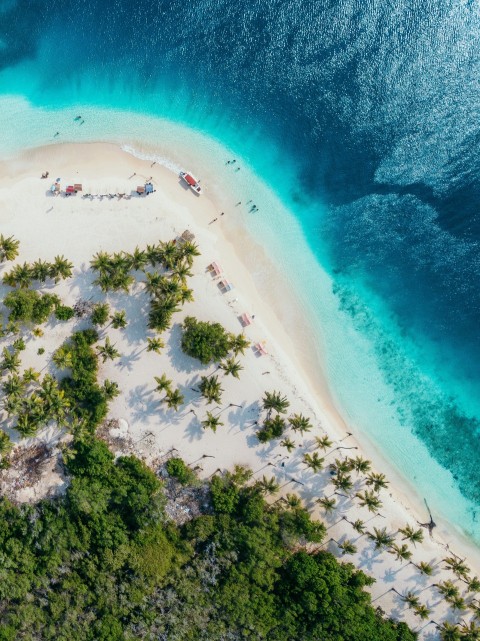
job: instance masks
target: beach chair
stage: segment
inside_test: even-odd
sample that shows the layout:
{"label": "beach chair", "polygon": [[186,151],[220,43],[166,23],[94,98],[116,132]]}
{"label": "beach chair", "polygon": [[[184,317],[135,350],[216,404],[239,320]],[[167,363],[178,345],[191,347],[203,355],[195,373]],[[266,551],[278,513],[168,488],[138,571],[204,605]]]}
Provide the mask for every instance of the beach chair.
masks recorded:
{"label": "beach chair", "polygon": [[259,342],[255,344],[253,348],[256,356],[261,356],[269,354],[264,345],[264,342]]}
{"label": "beach chair", "polygon": [[252,322],[252,318],[246,313],[243,313],[239,318],[240,322],[243,328],[244,327],[249,326]]}
{"label": "beach chair", "polygon": [[219,281],[218,285],[222,292],[223,293],[225,293],[233,289],[233,285],[228,281],[226,279]]}
{"label": "beach chair", "polygon": [[207,269],[211,274],[213,277],[218,276],[222,273],[222,269],[216,262],[212,262],[207,268]]}

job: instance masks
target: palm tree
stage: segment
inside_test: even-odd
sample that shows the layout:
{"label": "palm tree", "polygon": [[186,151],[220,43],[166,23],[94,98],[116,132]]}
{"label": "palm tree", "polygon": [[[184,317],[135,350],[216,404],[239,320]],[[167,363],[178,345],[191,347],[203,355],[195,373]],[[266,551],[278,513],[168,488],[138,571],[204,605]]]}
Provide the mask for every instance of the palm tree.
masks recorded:
{"label": "palm tree", "polygon": [[440,637],[442,641],[461,641],[460,631],[457,625],[452,624],[447,621],[443,621],[441,626],[437,626],[440,633]]}
{"label": "palm tree", "polygon": [[23,393],[24,389],[24,382],[19,376],[14,374],[9,376],[3,383],[2,388],[3,391],[6,396],[18,396]]}
{"label": "palm tree", "polygon": [[206,418],[202,422],[202,426],[206,429],[210,429],[215,433],[217,429],[218,426],[222,426],[224,425],[220,420],[218,416],[214,416],[211,412],[207,412],[207,414]]}
{"label": "palm tree", "polygon": [[420,617],[421,620],[427,620],[431,614],[431,610],[425,605],[424,604],[420,604],[414,608],[413,609],[415,615]]}
{"label": "palm tree", "polygon": [[407,604],[409,608],[415,608],[419,607],[420,603],[419,597],[416,594],[411,591],[407,591],[405,594],[401,595],[401,599]]}
{"label": "palm tree", "polygon": [[479,577],[475,576],[472,578],[468,578],[464,579],[467,585],[467,591],[469,592],[473,592],[475,593],[480,591],[480,582]]}
{"label": "palm tree", "polygon": [[454,574],[458,577],[465,578],[467,577],[470,571],[468,567],[463,560],[457,557],[453,556],[454,557],[448,557],[443,560],[447,569],[451,569]]}
{"label": "palm tree", "polygon": [[182,286],[178,295],[178,301],[183,305],[187,302],[193,302],[194,300],[193,290],[190,289],[184,286]]}
{"label": "palm tree", "polygon": [[101,272],[107,270],[111,265],[111,258],[109,254],[103,251],[100,251],[95,254],[90,262],[90,265],[93,270]]}
{"label": "palm tree", "polygon": [[23,338],[18,338],[13,342],[12,346],[14,351],[16,352],[20,352],[26,350],[26,346],[25,342]]}
{"label": "palm tree", "polygon": [[8,261],[12,261],[17,257],[20,245],[19,241],[14,238],[14,236],[4,237],[3,234],[0,234],[0,262]]}
{"label": "palm tree", "polygon": [[288,421],[289,421],[290,425],[294,431],[299,431],[303,435],[304,432],[308,432],[312,429],[312,425],[310,419],[306,417],[301,414],[294,414],[293,416],[289,417]]}
{"label": "palm tree", "polygon": [[283,434],[285,430],[285,421],[278,413],[272,418],[266,418],[261,429],[257,433],[257,437],[260,442],[264,443],[275,438],[280,438]]}
{"label": "palm tree", "polygon": [[311,469],[315,473],[317,473],[323,469],[324,459],[320,457],[316,451],[312,454],[306,453],[303,457],[303,461],[307,467]]}
{"label": "palm tree", "polygon": [[366,473],[370,470],[371,466],[371,462],[367,460],[360,456],[356,456],[355,458],[351,458],[350,461],[353,470],[355,470],[358,474],[362,473]]}
{"label": "palm tree", "polygon": [[422,561],[415,565],[415,566],[421,573],[422,574],[426,576],[430,576],[433,574],[434,568],[428,563]]}
{"label": "palm tree", "polygon": [[180,253],[190,267],[192,266],[194,257],[200,256],[200,252],[197,245],[194,243],[189,241],[185,241],[180,247]]}
{"label": "palm tree", "polygon": [[345,475],[346,474],[339,474],[334,478],[332,479],[332,483],[336,489],[336,490],[340,490],[348,493],[353,487],[353,483],[349,474]]}
{"label": "palm tree", "polygon": [[332,471],[338,474],[343,474],[347,473],[351,471],[351,467],[349,461],[350,460],[346,458],[344,459],[335,459],[334,463],[330,465]]}
{"label": "palm tree", "polygon": [[116,329],[124,329],[127,325],[126,313],[124,310],[120,310],[122,311],[115,312],[111,317],[112,326]]}
{"label": "palm tree", "polygon": [[238,335],[230,334],[229,347],[233,352],[236,357],[239,353],[244,355],[245,351],[250,345],[250,341],[246,338],[243,333]]}
{"label": "palm tree", "polygon": [[205,376],[201,376],[201,382],[199,386],[202,395],[207,399],[207,403],[209,404],[213,402],[220,404],[221,402],[221,395],[223,390],[217,376],[214,375],[209,377]]}
{"label": "palm tree", "polygon": [[33,368],[28,368],[24,370],[22,377],[23,382],[26,384],[32,383],[38,381],[40,377],[40,372],[37,371]]}
{"label": "palm tree", "polygon": [[399,545],[393,542],[390,547],[389,552],[394,555],[397,560],[402,561],[408,561],[412,558],[412,553],[406,544]]}
{"label": "palm tree", "polygon": [[33,263],[31,270],[31,275],[34,280],[37,280],[43,283],[46,281],[50,274],[51,269],[49,263],[40,259]]}
{"label": "palm tree", "polygon": [[159,272],[155,272],[151,273],[147,272],[146,274],[145,288],[147,292],[151,295],[155,294],[159,291],[162,280],[164,278]]}
{"label": "palm tree", "polygon": [[369,486],[373,486],[373,490],[378,493],[380,489],[387,487],[388,483],[384,474],[382,473],[377,473],[371,472],[367,477],[366,484]]}
{"label": "palm tree", "polygon": [[129,254],[130,263],[131,267],[130,268],[136,271],[144,269],[147,264],[148,260],[145,250],[140,250],[137,245],[134,250],[132,254]]}
{"label": "palm tree", "polygon": [[10,352],[5,346],[2,351],[2,357],[3,359],[0,364],[0,371],[6,371],[13,372],[17,370],[20,365],[20,355],[16,352]]}
{"label": "palm tree", "polygon": [[57,283],[59,279],[63,279],[70,278],[73,272],[73,264],[67,259],[63,255],[59,255],[54,257],[54,262],[52,266],[51,274]]}
{"label": "palm tree", "polygon": [[181,283],[185,284],[187,278],[192,277],[193,275],[188,264],[184,262],[179,262],[174,268],[172,272],[172,277],[179,280]]}
{"label": "palm tree", "polygon": [[435,585],[439,593],[447,600],[451,600],[451,599],[459,596],[459,590],[457,586],[450,580],[446,580]]}
{"label": "palm tree", "polygon": [[366,530],[365,523],[360,519],[358,519],[353,522],[351,522],[353,529],[357,532],[362,535],[364,534]]}
{"label": "palm tree", "polygon": [[161,392],[167,392],[171,391],[172,381],[168,379],[165,373],[163,373],[161,377],[155,376],[154,378],[157,384],[156,388],[156,391]]}
{"label": "palm tree", "polygon": [[398,532],[404,535],[402,540],[408,540],[416,546],[416,543],[423,543],[423,533],[421,529],[414,529],[411,525],[407,524],[404,528],[399,528]]}
{"label": "palm tree", "polygon": [[110,308],[108,303],[96,303],[93,307],[91,318],[92,323],[95,325],[103,326],[107,321],[109,317],[109,312]]}
{"label": "palm tree", "polygon": [[97,350],[102,359],[104,363],[108,360],[113,360],[121,355],[120,354],[113,343],[113,346],[110,341],[109,337],[107,337],[104,345],[97,346]]}
{"label": "palm tree", "polygon": [[289,453],[295,449],[295,443],[289,438],[287,437],[281,441],[280,444],[281,446],[286,448]]}
{"label": "palm tree", "polygon": [[13,444],[10,438],[7,433],[2,430],[0,430],[0,453],[3,457],[4,456],[10,452],[13,447]]}
{"label": "palm tree", "polygon": [[467,609],[467,606],[465,602],[464,598],[459,595],[459,596],[452,597],[449,601],[453,610],[463,611]]}
{"label": "palm tree", "polygon": [[299,496],[293,493],[287,493],[285,500],[287,504],[288,507],[295,510],[296,509],[302,506],[302,502]]}
{"label": "palm tree", "polygon": [[372,491],[365,490],[362,495],[360,492],[356,493],[356,497],[360,499],[360,507],[366,507],[370,512],[377,513],[381,509],[382,503],[376,494]]}
{"label": "palm tree", "polygon": [[108,401],[112,400],[120,394],[120,390],[117,382],[106,379],[103,384],[103,390],[106,400]]}
{"label": "palm tree", "polygon": [[182,288],[182,285],[178,281],[168,277],[164,276],[160,276],[160,278],[156,279],[157,285],[155,294],[158,295],[171,296],[176,300]]}
{"label": "palm tree", "polygon": [[243,366],[237,361],[232,357],[228,358],[220,364],[220,368],[224,370],[225,375],[231,375],[238,379],[239,377],[239,371],[243,370]]}
{"label": "palm tree", "polygon": [[331,497],[327,497],[326,496],[319,498],[316,502],[322,506],[327,514],[333,512],[333,511],[336,507],[336,499]]}
{"label": "palm tree", "polygon": [[262,400],[263,405],[263,409],[267,411],[269,418],[273,410],[278,413],[285,414],[290,404],[286,397],[281,395],[281,393],[276,391],[272,392],[266,392]]}
{"label": "palm tree", "polygon": [[347,554],[354,554],[357,552],[357,548],[354,543],[347,539],[344,540],[344,541],[338,544],[339,549],[343,550],[342,551],[342,556],[346,555]]}
{"label": "palm tree", "polygon": [[480,641],[480,629],[474,621],[467,622],[463,621],[461,627],[460,626],[461,638],[467,641]]}
{"label": "palm tree", "polygon": [[316,436],[315,438],[316,446],[317,449],[321,449],[325,451],[330,448],[333,444],[333,443],[327,435],[324,435],[320,437]]}
{"label": "palm tree", "polygon": [[179,406],[184,403],[184,397],[182,393],[181,393],[179,389],[173,390],[167,390],[165,399],[164,400],[169,408],[172,408],[178,411]]}
{"label": "palm tree", "polygon": [[38,422],[33,419],[29,414],[20,414],[17,418],[17,422],[14,428],[24,437],[32,436],[36,433],[38,426]]}
{"label": "palm tree", "polygon": [[17,285],[21,288],[24,289],[28,288],[31,282],[32,278],[32,271],[29,265],[25,261],[22,266],[21,264],[15,266],[10,273],[10,275],[5,274],[4,279],[5,284],[13,284]]}
{"label": "palm tree", "polygon": [[382,528],[380,529],[375,527],[373,528],[374,532],[372,533],[368,533],[368,538],[374,542],[375,549],[380,549],[384,547],[388,547],[392,546],[394,540],[393,536],[388,534],[386,528]]}
{"label": "palm tree", "polygon": [[168,241],[164,243],[160,243],[157,249],[158,255],[163,266],[168,270],[174,269],[178,261],[179,257],[179,253],[176,244],[172,241]]}
{"label": "palm tree", "polygon": [[55,365],[58,369],[67,369],[72,367],[72,353],[70,349],[66,346],[62,346],[57,349],[53,355],[52,360]]}
{"label": "palm tree", "polygon": [[158,253],[157,246],[153,245],[149,245],[147,244],[145,252],[147,260],[153,268],[157,264],[158,260]]}
{"label": "palm tree", "polygon": [[274,476],[268,478],[263,474],[262,480],[257,482],[257,486],[263,494],[273,494],[278,491],[280,487],[277,481]]}
{"label": "palm tree", "polygon": [[161,338],[157,337],[148,337],[147,340],[147,344],[146,351],[148,352],[152,352],[159,353],[161,349],[165,347],[164,341]]}

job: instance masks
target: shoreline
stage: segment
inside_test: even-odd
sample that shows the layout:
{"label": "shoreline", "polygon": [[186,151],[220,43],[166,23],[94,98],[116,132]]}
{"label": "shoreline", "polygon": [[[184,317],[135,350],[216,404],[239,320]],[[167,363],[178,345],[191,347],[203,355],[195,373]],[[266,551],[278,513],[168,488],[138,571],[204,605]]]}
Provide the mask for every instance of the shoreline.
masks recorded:
{"label": "shoreline", "polygon": [[[202,252],[201,263],[217,260],[225,267],[225,274],[236,286],[229,296],[218,298],[214,283],[205,279],[205,273],[198,274],[198,283],[207,296],[214,296],[234,328],[238,311],[244,311],[255,314],[255,324],[251,331],[255,338],[266,340],[269,354],[265,362],[276,367],[279,378],[284,375],[287,386],[297,391],[298,401],[311,408],[318,423],[338,441],[350,429],[333,401],[319,356],[321,349],[310,330],[308,318],[291,286],[255,239],[250,237],[246,228],[239,234],[240,224],[233,221],[234,207],[213,225],[208,224],[226,205],[217,203],[208,192],[199,199],[192,192],[181,190],[174,172],[158,164],[150,168],[150,162],[136,157],[112,143],[61,143],[23,152],[20,156],[0,163],[0,203],[8,197],[8,191],[17,189],[25,194],[26,208],[36,202],[36,214],[48,210],[50,199],[39,201],[38,196],[50,186],[50,180],[38,180],[42,172],[48,168],[51,176],[71,171],[67,180],[77,178],[87,186],[89,181],[82,178],[87,170],[111,175],[98,179],[99,184],[113,182],[134,186],[126,177],[128,168],[147,178],[151,173],[158,193],[137,203],[137,199],[120,204],[134,210],[141,221],[143,201],[150,208],[166,210],[165,219],[156,218],[153,210],[149,213],[152,229],[158,223],[174,229],[177,235],[189,226],[197,237]],[[384,501],[390,529],[403,526],[407,514],[415,520],[426,521],[422,498],[415,493],[415,488],[402,476],[365,435],[349,437],[348,443],[373,461],[375,469],[385,473],[391,484]],[[27,242],[14,228],[21,225],[12,214],[0,230],[5,235],[14,234],[20,241],[20,259],[52,258],[54,254],[63,253],[77,265],[85,262],[85,249],[82,240],[89,238],[90,229],[85,229],[67,249],[62,247],[62,237],[38,244],[39,236],[26,226]],[[461,533],[434,515],[438,525],[433,542],[426,538],[427,547],[445,556],[444,545],[450,545],[455,553],[467,556],[471,564],[480,567],[480,550]],[[94,217],[117,203],[97,202],[91,205],[77,197],[52,201],[63,216],[88,210],[88,222],[99,225],[98,238],[109,229],[108,222]],[[123,228],[110,226],[110,237],[102,236],[97,248],[128,249],[132,238],[122,238]],[[55,211],[51,221],[43,215],[39,223],[49,232],[62,224]],[[139,245],[143,238],[148,239],[151,227],[136,230]],[[126,411],[120,402],[113,402],[111,413]],[[193,451],[192,445],[178,440],[180,444],[189,455]],[[378,577],[373,593],[381,593],[382,579]],[[207,474],[218,464],[217,460],[204,468]],[[228,465],[234,452],[223,453]],[[56,246],[56,250],[45,248],[48,244]],[[207,249],[212,255],[203,254],[204,245]],[[90,210],[94,205],[98,209],[92,214]]]}

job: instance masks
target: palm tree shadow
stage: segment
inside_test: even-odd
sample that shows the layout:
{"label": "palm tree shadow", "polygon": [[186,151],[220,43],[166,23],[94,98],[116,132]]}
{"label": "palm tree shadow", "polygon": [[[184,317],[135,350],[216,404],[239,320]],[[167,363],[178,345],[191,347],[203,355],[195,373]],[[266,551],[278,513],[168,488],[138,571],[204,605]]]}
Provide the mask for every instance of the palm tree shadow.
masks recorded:
{"label": "palm tree shadow", "polygon": [[234,433],[239,433],[250,427],[254,427],[252,417],[253,414],[258,413],[259,407],[258,401],[254,401],[249,405],[244,405],[240,402],[235,405],[242,405],[242,407],[237,407],[231,406],[231,410],[228,412],[229,432],[236,428],[239,431]]}
{"label": "palm tree shadow", "polygon": [[140,360],[141,355],[141,351],[135,351],[128,355],[122,355],[118,361],[117,366],[122,370],[126,370],[130,372],[132,371],[134,363]]}
{"label": "palm tree shadow", "polygon": [[190,442],[196,441],[200,441],[204,435],[204,431],[199,420],[195,417],[192,417],[192,419],[187,426],[185,430],[185,434],[186,434]]}
{"label": "palm tree shadow", "polygon": [[146,384],[145,384],[134,387],[129,393],[127,399],[127,403],[132,412],[132,418],[137,421],[142,421],[154,414],[158,407],[158,402],[155,398],[154,400],[152,391],[148,389]]}
{"label": "palm tree shadow", "polygon": [[364,549],[360,555],[358,564],[360,568],[366,568],[369,572],[373,572],[374,564],[382,563],[382,559],[379,558],[379,553],[372,551],[370,547]]}

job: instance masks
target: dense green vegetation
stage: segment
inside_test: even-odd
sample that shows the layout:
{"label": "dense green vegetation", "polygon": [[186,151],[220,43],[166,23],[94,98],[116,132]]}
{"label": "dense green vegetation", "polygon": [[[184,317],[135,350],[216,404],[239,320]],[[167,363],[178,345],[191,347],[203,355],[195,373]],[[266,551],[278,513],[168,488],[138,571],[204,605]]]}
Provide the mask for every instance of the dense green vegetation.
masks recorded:
{"label": "dense green vegetation", "polygon": [[98,333],[93,329],[87,329],[73,334],[70,340],[60,347],[54,355],[54,361],[60,369],[70,368],[70,375],[61,380],[61,388],[70,401],[73,415],[79,419],[83,419],[89,428],[93,429],[105,418],[107,411],[107,402],[105,390],[97,383],[98,357],[92,346],[98,339]]}
{"label": "dense green vegetation", "polygon": [[185,318],[182,328],[182,349],[188,355],[199,360],[202,364],[207,365],[213,361],[218,362],[227,359],[219,365],[226,372],[238,377],[238,373],[242,368],[232,357],[226,358],[231,350],[234,355],[243,353],[250,343],[242,334],[237,335],[227,332],[220,323],[201,321],[189,316]]}
{"label": "dense green vegetation", "polygon": [[48,294],[42,294],[34,290],[24,289],[10,291],[5,297],[3,301],[4,305],[9,309],[9,320],[13,322],[18,322],[26,324],[40,324],[45,322],[53,311],[56,305],[60,303],[59,299],[56,295]]}
{"label": "dense green vegetation", "polygon": [[[202,482],[182,459],[171,456],[156,474],[133,456],[114,457],[105,443],[95,436],[96,427],[106,418],[109,401],[120,393],[117,382],[106,380],[100,385],[97,378],[99,362],[120,356],[107,335],[100,345],[94,328],[76,332],[53,353],[54,375],[28,368],[21,372],[21,354],[27,343],[17,335],[23,325],[40,325],[54,313],[58,320],[70,320],[78,310],[62,305],[58,297],[30,289],[32,283],[71,277],[72,265],[60,255],[52,264],[41,260],[17,265],[3,275],[4,284],[16,288],[3,298],[10,315],[1,336],[14,335],[10,345],[1,351],[2,408],[21,436],[31,436],[51,421],[70,430],[73,440],[61,450],[68,483],[65,495],[33,505],[17,506],[0,497],[0,641],[227,641],[413,641],[416,637],[405,625],[386,620],[372,606],[365,588],[372,580],[349,564],[341,564],[321,547],[327,532],[324,523],[314,521],[295,494],[269,505],[264,498],[280,489],[275,477],[254,480],[251,471],[240,467]],[[169,241],[126,253],[98,253],[91,262],[101,291],[130,291],[140,273],[150,300],[148,327],[160,333],[170,326],[173,313],[193,296],[186,284],[197,248],[193,243]],[[225,376],[239,377],[242,366],[236,358],[250,345],[245,336],[228,333],[221,325],[187,318],[183,327],[182,348],[204,364],[214,361]],[[257,434],[260,441],[281,437],[288,428],[303,434],[313,427],[307,417],[287,414],[290,402],[278,392],[266,392],[263,399],[264,421]],[[113,311],[105,301],[92,306],[91,324],[123,329],[127,326],[126,311]],[[182,393],[165,374],[154,378],[163,404],[176,410],[186,402]],[[221,402],[222,384],[218,374],[200,377],[198,388],[207,405]],[[351,469],[369,471],[359,458],[330,464],[335,481],[345,492]],[[383,475],[370,473],[361,499],[373,512],[379,507],[378,490],[387,484]],[[405,547],[385,540],[389,533],[375,528],[367,535],[379,545],[389,545],[399,558],[408,559]],[[0,236],[0,262],[14,259],[18,253],[18,241]],[[178,498],[189,504],[190,519],[180,525],[167,516],[175,511]],[[6,467],[12,444],[6,432],[0,431],[0,465]],[[222,424],[219,413],[207,412],[200,425],[215,432]],[[315,452],[304,456],[304,463],[316,472],[325,461]],[[159,336],[149,337],[146,351],[159,352],[165,344]],[[419,531],[399,530],[411,541],[419,540]],[[332,446],[327,437],[316,440],[323,451]],[[338,544],[345,553],[352,553],[352,542]],[[287,437],[282,442],[289,450],[296,445]],[[31,333],[42,335],[38,326]]]}
{"label": "dense green vegetation", "polygon": [[[241,468],[222,477],[214,476],[210,486],[210,506],[202,505],[203,513],[179,528],[164,516],[165,497],[159,479],[135,457],[114,458],[105,444],[93,437],[83,437],[65,451],[66,465],[72,479],[65,496],[33,506],[15,507],[4,499],[0,500],[2,575],[0,586],[0,640],[113,641],[167,639],[176,640],[267,639],[273,641],[413,641],[415,635],[404,625],[385,620],[375,611],[364,588],[370,580],[350,564],[339,564],[329,552],[308,553],[300,547],[307,541],[320,541],[326,532],[323,524],[312,521],[303,506],[269,507],[263,499],[261,485],[250,481],[250,474]],[[167,466],[176,477],[188,467],[172,458]]]}

